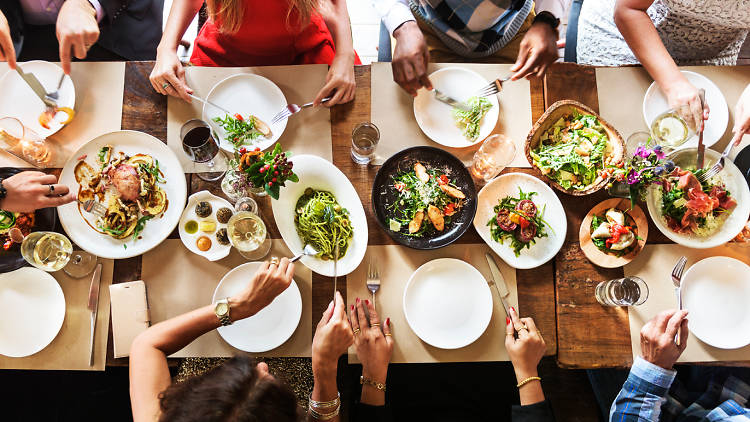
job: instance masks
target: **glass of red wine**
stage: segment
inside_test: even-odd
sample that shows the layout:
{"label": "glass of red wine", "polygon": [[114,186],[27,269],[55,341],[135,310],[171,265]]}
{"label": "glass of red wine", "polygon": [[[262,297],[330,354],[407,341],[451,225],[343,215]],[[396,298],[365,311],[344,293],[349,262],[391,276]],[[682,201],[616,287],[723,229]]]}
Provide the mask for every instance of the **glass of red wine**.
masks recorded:
{"label": "glass of red wine", "polygon": [[196,174],[202,179],[208,181],[215,181],[223,177],[226,172],[228,165],[227,157],[220,151],[219,144],[212,132],[209,124],[202,120],[198,119],[191,119],[182,126],[180,133],[183,149],[186,154],[194,164]]}

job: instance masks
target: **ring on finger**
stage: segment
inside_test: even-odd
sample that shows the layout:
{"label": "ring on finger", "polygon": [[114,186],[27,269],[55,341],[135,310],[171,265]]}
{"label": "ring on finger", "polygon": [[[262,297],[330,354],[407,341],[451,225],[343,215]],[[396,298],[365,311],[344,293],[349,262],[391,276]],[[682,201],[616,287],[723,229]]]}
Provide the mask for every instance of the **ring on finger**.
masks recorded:
{"label": "ring on finger", "polygon": [[270,265],[277,265],[279,264],[279,260],[278,257],[272,257],[270,261]]}
{"label": "ring on finger", "polygon": [[372,323],[371,326],[372,328],[379,327],[380,325],[380,323]]}
{"label": "ring on finger", "polygon": [[360,328],[356,328],[353,330],[353,334],[356,335],[360,333],[361,332]]}
{"label": "ring on finger", "polygon": [[524,330],[528,331],[528,329],[526,325],[525,324],[523,325],[522,326],[517,328],[516,331],[519,331]]}
{"label": "ring on finger", "polygon": [[164,82],[162,85],[163,90],[164,89],[166,89],[171,86],[170,85],[168,82]]}
{"label": "ring on finger", "polygon": [[50,195],[54,195],[54,185],[51,184],[47,186],[49,186],[49,193]]}
{"label": "ring on finger", "polygon": [[386,333],[385,336],[392,336],[392,334],[390,333]]}

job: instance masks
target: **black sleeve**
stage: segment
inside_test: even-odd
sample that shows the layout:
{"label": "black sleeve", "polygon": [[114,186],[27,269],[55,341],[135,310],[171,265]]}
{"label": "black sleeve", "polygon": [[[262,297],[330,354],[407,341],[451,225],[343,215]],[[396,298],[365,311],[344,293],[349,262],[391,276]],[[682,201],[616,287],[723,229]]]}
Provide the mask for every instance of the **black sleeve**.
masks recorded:
{"label": "black sleeve", "polygon": [[387,405],[383,406],[373,406],[357,402],[353,410],[351,420],[354,422],[392,422],[393,420],[391,410]]}
{"label": "black sleeve", "polygon": [[512,406],[512,422],[553,422],[555,419],[551,408],[548,402],[546,400],[541,402],[525,406],[515,405]]}
{"label": "black sleeve", "polygon": [[146,14],[150,12],[151,7],[154,0],[98,0],[104,11],[105,16],[102,22],[107,21],[111,23],[120,17],[125,13],[137,19],[142,19]]}

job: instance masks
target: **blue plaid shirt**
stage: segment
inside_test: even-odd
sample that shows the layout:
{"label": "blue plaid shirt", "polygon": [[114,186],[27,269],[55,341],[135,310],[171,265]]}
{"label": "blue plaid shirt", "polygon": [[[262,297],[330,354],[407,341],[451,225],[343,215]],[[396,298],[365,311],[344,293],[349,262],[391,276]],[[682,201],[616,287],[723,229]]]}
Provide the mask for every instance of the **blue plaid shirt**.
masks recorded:
{"label": "blue plaid shirt", "polygon": [[639,357],[634,363],[628,378],[613,404],[610,413],[610,422],[676,421],[680,422],[717,421],[750,421],[750,409],[746,408],[750,392],[750,386],[738,379],[730,376],[721,384],[712,381],[707,391],[690,404],[677,398],[684,395],[679,394],[680,385],[672,389],[674,394],[670,394],[670,388],[675,380],[676,370],[667,370],[650,363]]}

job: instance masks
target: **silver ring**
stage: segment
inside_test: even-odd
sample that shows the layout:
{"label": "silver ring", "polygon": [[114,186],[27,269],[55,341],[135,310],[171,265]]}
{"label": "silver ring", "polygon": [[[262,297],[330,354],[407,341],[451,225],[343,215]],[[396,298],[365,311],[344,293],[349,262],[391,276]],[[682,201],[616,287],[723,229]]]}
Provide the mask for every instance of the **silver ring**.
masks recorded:
{"label": "silver ring", "polygon": [[164,89],[166,89],[171,85],[168,82],[164,82],[162,85],[163,90]]}

